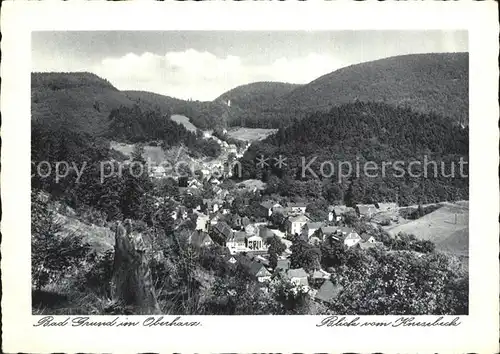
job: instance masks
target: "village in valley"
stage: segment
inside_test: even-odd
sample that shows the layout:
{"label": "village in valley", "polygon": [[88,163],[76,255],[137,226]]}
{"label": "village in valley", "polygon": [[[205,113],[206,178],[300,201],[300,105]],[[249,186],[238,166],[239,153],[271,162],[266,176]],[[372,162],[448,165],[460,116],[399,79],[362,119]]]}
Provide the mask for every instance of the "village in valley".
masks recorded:
{"label": "village in valley", "polygon": [[[260,283],[264,290],[274,278],[279,277],[286,279],[299,291],[306,293],[315,301],[329,303],[339,293],[341,286],[332,282],[330,271],[322,269],[318,261],[315,267],[308,269],[291,267],[292,241],[299,239],[315,247],[326,241],[332,242],[347,248],[356,247],[362,250],[378,247],[383,248],[384,244],[373,235],[366,232],[359,233],[351,225],[353,221],[376,225],[385,225],[399,221],[399,205],[394,202],[382,202],[374,204],[358,204],[353,207],[342,205],[328,205],[324,211],[324,218],[309,215],[308,207],[314,200],[291,201],[284,198],[263,196],[264,183],[257,181],[244,181],[237,184],[231,179],[235,166],[229,161],[195,165],[202,168],[191,177],[168,177],[177,181],[179,185],[179,193],[170,217],[179,225],[189,219],[195,220],[196,228],[189,234],[188,242],[195,249],[223,248],[226,252],[220,257],[231,267],[241,266],[250,278]],[[244,156],[235,146],[217,139],[222,148],[222,156]],[[283,245],[282,252],[276,254],[274,264],[270,261],[270,245],[277,241]],[[156,179],[167,178],[164,168],[154,167],[151,177]],[[238,215],[238,209],[247,208],[253,203],[253,215]],[[209,193],[214,198],[201,198],[200,195]],[[165,198],[158,198],[157,204],[165,202]],[[183,200],[188,200],[189,206],[183,205]],[[239,204],[238,208],[234,205],[236,198]]]}
{"label": "village in valley", "polygon": [[[285,59],[270,62],[265,55],[247,69],[261,74],[236,81],[246,63],[262,55],[260,48],[250,51],[245,48],[257,39],[239,40],[247,34],[207,33],[206,43],[234,41],[234,47],[244,45],[248,58],[239,60],[230,45],[219,53],[193,48],[183,52],[191,33],[135,33],[137,45],[178,42],[180,52],[154,53],[144,47],[144,55],[128,54],[126,63],[142,62],[161,72],[146,76],[160,80],[154,87],[164,87],[160,93],[132,81],[125,89],[99,72],[55,72],[44,70],[31,73],[31,233],[32,309],[35,314],[307,315],[393,315],[468,314],[469,203],[468,52],[436,52],[363,57],[370,51],[348,49],[355,45],[365,49],[373,33],[369,31],[354,41],[346,37],[345,51],[333,51],[331,55],[366,53],[340,68],[310,65],[304,70],[290,70],[278,80],[262,75],[260,64],[275,73]],[[282,36],[280,43],[296,42],[306,48],[318,34],[259,34],[266,51],[284,59],[288,47],[277,49],[268,39]],[[81,42],[91,49],[99,38],[81,32],[65,34],[69,46]],[[33,41],[43,53],[46,43],[60,40],[51,33],[37,33]],[[342,38],[345,33],[323,33],[316,48],[328,48],[333,38]],[[143,76],[144,66],[117,65],[128,79],[131,72]],[[300,71],[308,73],[299,84],[288,80]],[[114,32],[106,32],[113,44],[123,39]],[[102,63],[114,63],[102,53],[95,53]],[[404,36],[400,33],[392,39],[397,48]],[[317,60],[317,55],[312,55],[297,60]],[[184,56],[191,67],[181,69]],[[170,77],[185,74],[188,80]],[[353,165],[365,167],[353,173]],[[349,174],[340,167],[349,165]]]}

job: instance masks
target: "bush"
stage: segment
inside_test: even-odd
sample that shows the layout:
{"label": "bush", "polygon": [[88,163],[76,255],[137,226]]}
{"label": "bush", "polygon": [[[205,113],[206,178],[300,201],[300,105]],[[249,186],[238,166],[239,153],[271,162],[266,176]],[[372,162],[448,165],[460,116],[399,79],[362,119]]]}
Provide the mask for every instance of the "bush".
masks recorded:
{"label": "bush", "polygon": [[90,266],[86,272],[82,276],[83,279],[79,279],[78,284],[79,291],[84,291],[93,290],[96,294],[108,297],[110,297],[111,283],[113,272],[114,252],[113,250],[109,250],[100,256],[94,253],[90,254],[88,259]]}
{"label": "bush", "polygon": [[382,220],[381,219],[380,224],[382,226],[389,226],[391,224],[391,220],[388,218],[386,218]]}
{"label": "bush", "polygon": [[46,285],[59,277],[67,274],[80,265],[89,253],[89,246],[81,242],[80,237],[73,233],[63,235],[61,224],[57,222],[53,211],[51,211],[46,202],[40,200],[37,193],[32,193],[31,204],[32,215],[31,219],[32,233],[31,237],[32,257],[32,284],[35,289],[41,289]]}

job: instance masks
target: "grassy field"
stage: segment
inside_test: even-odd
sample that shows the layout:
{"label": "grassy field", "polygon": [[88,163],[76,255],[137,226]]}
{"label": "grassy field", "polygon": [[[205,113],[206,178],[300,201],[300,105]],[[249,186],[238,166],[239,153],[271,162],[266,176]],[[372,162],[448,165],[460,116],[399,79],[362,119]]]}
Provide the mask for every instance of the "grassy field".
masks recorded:
{"label": "grassy field", "polygon": [[418,219],[387,229],[390,234],[395,235],[401,232],[410,233],[421,239],[433,241],[436,245],[436,249],[462,256],[468,256],[469,240],[469,205],[467,201],[453,203],[442,203],[442,207],[437,210]]}
{"label": "grassy field", "polygon": [[261,140],[274,133],[278,130],[276,129],[272,129],[252,128],[248,128],[238,127],[240,128],[235,128],[228,131],[228,135],[233,138],[244,141],[248,141],[251,142],[257,140]]}
{"label": "grassy field", "polygon": [[170,119],[182,125],[188,130],[192,132],[196,132],[197,130],[196,126],[195,126],[191,123],[190,118],[187,117],[183,115],[181,115],[175,114],[171,116]]}
{"label": "grassy field", "polygon": [[[151,162],[158,164],[165,161],[166,158],[165,153],[160,146],[144,146],[144,157],[148,162],[148,157]],[[111,144],[111,148],[120,152],[128,157],[130,157],[134,149],[135,144],[120,143],[112,141]]]}

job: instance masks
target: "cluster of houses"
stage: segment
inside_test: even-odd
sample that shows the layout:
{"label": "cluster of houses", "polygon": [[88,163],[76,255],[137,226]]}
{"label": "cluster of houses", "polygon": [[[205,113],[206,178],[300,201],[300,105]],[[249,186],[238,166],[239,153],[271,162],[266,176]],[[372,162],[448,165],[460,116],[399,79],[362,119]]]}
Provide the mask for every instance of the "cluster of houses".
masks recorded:
{"label": "cluster of houses", "polygon": [[[231,192],[221,187],[221,180],[227,176],[215,177],[208,172],[205,179],[193,177],[179,182],[179,191],[184,195],[199,192],[208,185],[215,196],[211,198],[200,199],[201,203],[188,212],[187,208],[179,204],[171,217],[175,219],[187,219],[192,211],[196,216],[196,226],[188,241],[196,248],[209,247],[216,243],[227,248],[229,253],[223,259],[229,264],[243,265],[249,275],[265,287],[276,273],[290,281],[297,289],[301,288],[320,302],[329,302],[339,294],[341,288],[330,280],[331,274],[320,268],[308,273],[303,268],[291,269],[290,260],[292,239],[299,237],[313,245],[318,245],[326,241],[337,242],[347,247],[357,247],[364,249],[382,246],[373,236],[366,234],[359,234],[353,228],[344,226],[343,219],[350,214],[366,220],[371,220],[378,214],[399,210],[396,203],[360,204],[353,208],[342,205],[329,206],[324,220],[313,219],[307,212],[307,203],[297,202],[282,203],[275,200],[267,200],[260,203],[258,207],[260,216],[253,218],[232,213],[230,209],[236,193],[239,193],[239,188]],[[278,237],[285,246],[285,250],[280,256],[274,269],[269,266],[268,239]],[[281,214],[283,218],[275,218],[273,214]],[[281,225],[275,225],[277,219],[281,220]],[[248,199],[244,204],[249,205]]]}
{"label": "cluster of houses", "polygon": [[[284,257],[278,259],[276,267],[273,269],[269,267],[269,260],[261,254],[255,253],[237,253],[224,256],[224,261],[234,266],[240,264],[247,271],[249,276],[261,283],[264,289],[270,283],[274,275],[278,275],[282,278],[287,279],[293,286],[292,290],[296,291],[300,290],[319,302],[328,303],[334,300],[342,290],[342,286],[335,284],[330,280],[331,274],[320,268],[308,273],[303,268],[291,269],[291,263],[289,259]],[[191,235],[192,241],[202,246],[210,246],[213,242],[206,233],[196,231]]]}
{"label": "cluster of houses", "polygon": [[[209,179],[213,176],[222,176],[226,178],[231,177],[233,172],[231,166],[231,162],[229,158],[232,155],[235,160],[241,158],[250,145],[248,142],[244,147],[239,148],[234,144],[230,144],[212,135],[212,131],[205,131],[203,135],[204,139],[211,139],[216,141],[221,147],[221,154],[218,158],[210,160],[195,160],[191,161],[193,166],[197,166],[196,170],[202,172],[201,181]],[[158,179],[169,177],[176,179],[178,178],[172,169],[170,171],[160,164],[155,164],[150,166],[150,177]],[[168,166],[172,166],[169,163]]]}
{"label": "cluster of houses", "polygon": [[[341,243],[347,247],[358,247],[365,249],[379,247],[383,244],[377,241],[373,236],[364,233],[360,235],[352,228],[344,226],[339,226],[346,213],[356,212],[359,217],[368,217],[376,208],[376,213],[385,210],[397,209],[397,205],[390,203],[375,205],[360,205],[355,208],[351,208],[344,206],[329,206],[328,211],[328,217],[323,221],[312,221],[306,212],[307,205],[303,203],[288,203],[285,207],[276,201],[265,201],[260,204],[264,215],[268,217],[268,222],[251,222],[249,218],[236,215],[229,215],[231,222],[218,220],[217,216],[224,213],[216,200],[203,200],[206,205],[205,210],[210,212],[210,216],[197,211],[198,215],[196,229],[190,240],[193,245],[200,248],[209,246],[217,242],[228,248],[229,252],[225,260],[231,264],[242,264],[251,276],[260,283],[267,284],[276,272],[288,279],[292,284],[306,292],[320,302],[330,302],[341,292],[341,287],[331,282],[329,273],[320,268],[308,273],[303,268],[291,269],[289,257],[291,253],[290,249],[292,245],[291,236],[299,236],[310,243],[316,245],[327,240]],[[277,265],[274,269],[269,267],[267,239],[278,236],[286,248],[278,260]],[[269,220],[275,212],[281,213],[285,218],[283,231],[273,228]],[[228,224],[239,226],[236,230]]]}
{"label": "cluster of houses", "polygon": [[[206,214],[196,210],[197,218],[196,229],[215,236],[220,240],[224,240],[224,244],[230,251],[232,255],[243,252],[258,252],[267,251],[267,239],[278,236],[287,248],[288,253],[291,245],[290,237],[299,236],[310,243],[316,245],[327,240],[331,240],[343,243],[346,247],[352,247],[357,245],[361,248],[371,248],[381,244],[372,236],[365,234],[360,235],[352,228],[338,225],[347,213],[356,212],[361,217],[368,216],[375,212],[373,208],[378,212],[397,208],[396,203],[381,203],[377,205],[359,205],[354,208],[343,206],[329,206],[327,219],[323,221],[313,221],[306,212],[307,205],[303,203],[289,203],[285,206],[273,201],[264,201],[260,205],[264,214],[269,220],[274,213],[280,212],[285,218],[282,230],[272,227],[270,221],[264,222],[252,223],[249,218],[231,214],[229,209],[223,207],[225,201],[216,199],[204,199],[203,203]],[[225,220],[220,220],[222,215],[226,215]]]}

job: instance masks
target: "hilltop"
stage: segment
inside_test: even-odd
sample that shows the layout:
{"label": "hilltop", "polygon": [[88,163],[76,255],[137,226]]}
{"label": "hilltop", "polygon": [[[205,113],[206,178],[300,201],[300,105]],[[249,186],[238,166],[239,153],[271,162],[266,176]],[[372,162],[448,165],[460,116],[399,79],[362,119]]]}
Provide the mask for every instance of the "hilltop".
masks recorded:
{"label": "hilltop", "polygon": [[436,113],[458,123],[468,125],[468,53],[431,53],[397,56],[348,66],[318,78],[307,84],[295,87],[278,85],[256,86],[248,85],[237,88],[226,93],[220,97],[238,99],[243,96],[246,100],[240,105],[248,109],[232,124],[257,128],[279,128],[289,124],[296,119],[302,119],[317,111],[327,112],[333,107],[357,101],[368,102],[381,102],[397,106],[407,107],[422,113]]}
{"label": "hilltop", "polygon": [[239,126],[254,128],[276,128],[285,127],[295,120],[304,118],[317,111],[327,112],[333,107],[357,101],[368,102],[381,102],[396,106],[408,107],[419,113],[435,113],[458,123],[468,125],[468,53],[434,53],[397,56],[349,66],[323,76],[305,85],[298,85],[279,82],[258,82],[240,86],[226,92],[213,101],[188,101],[145,91],[119,91],[107,81],[91,73],[32,73],[32,115],[34,120],[43,120],[45,124],[66,124],[73,129],[95,134],[104,134],[108,126],[108,117],[112,109],[137,105],[144,111],[154,110],[166,115],[176,114],[186,116],[198,129],[213,129],[218,127]]}
{"label": "hilltop", "polygon": [[256,82],[239,86],[228,91],[218,97],[215,101],[221,100],[225,102],[229,100],[231,101],[231,106],[235,106],[245,110],[258,111],[274,105],[277,100],[290,93],[295,89],[302,85],[278,82]]}
{"label": "hilltop", "polygon": [[212,129],[218,126],[225,124],[224,122],[230,115],[230,109],[224,103],[220,102],[200,101],[184,100],[145,91],[124,91],[125,95],[145,110],[157,109],[164,114],[173,114],[187,116],[195,126],[200,129]]}
{"label": "hilltop", "polygon": [[70,73],[32,73],[31,91],[31,107],[32,119],[48,128],[54,128],[64,127],[70,130],[101,136],[109,135],[110,121],[109,116],[113,110],[138,106],[143,112],[154,111],[169,118],[171,114],[178,114],[188,116],[194,125],[201,129],[211,129],[222,125],[236,115],[236,109],[231,109],[221,102],[210,102],[188,101],[149,92],[137,91],[120,91],[106,80],[92,73],[80,72]]}
{"label": "hilltop", "polygon": [[131,106],[135,103],[107,81],[94,74],[85,72],[81,73],[31,73],[31,106],[32,120],[37,121],[47,127],[57,127],[64,126],[74,130],[94,134],[102,134],[106,132],[108,125],[108,117],[112,109],[122,106]]}
{"label": "hilltop", "polygon": [[283,99],[282,106],[299,107],[306,111],[323,110],[325,111],[334,106],[355,101],[370,101],[383,102],[394,105],[407,106],[417,111],[425,113],[434,112],[449,118],[456,122],[468,123],[468,53],[433,53],[429,54],[416,54],[392,57],[354,65],[340,69],[317,79],[308,84],[297,88]]}
{"label": "hilltop", "polygon": [[[326,113],[318,112],[295,122],[263,140],[252,144],[241,160],[245,178],[268,180],[276,176],[282,181],[275,184],[273,191],[283,195],[302,197],[317,197],[325,194],[332,203],[339,200],[347,204],[372,203],[383,200],[395,201],[398,197],[400,205],[409,205],[424,202],[430,203],[448,200],[468,199],[468,178],[456,178],[451,180],[438,172],[434,178],[434,167],[430,166],[427,171],[428,178],[422,178],[422,169],[414,177],[408,173],[409,163],[414,160],[424,161],[424,157],[436,161],[436,166],[445,165],[448,173],[452,162],[457,166],[459,158],[468,159],[468,128],[463,129],[444,117],[434,114],[423,114],[408,108],[397,107],[383,103],[359,101],[335,107]],[[273,158],[280,156],[286,157],[286,166],[280,169],[273,165],[259,169],[254,162],[260,155]],[[377,173],[362,173],[366,161],[377,164]],[[390,165],[382,168],[383,163],[401,161],[403,166]],[[353,172],[359,164],[361,172]],[[468,174],[467,165],[463,175]],[[454,176],[459,177],[458,170]],[[400,167],[404,170],[401,176]]]}

